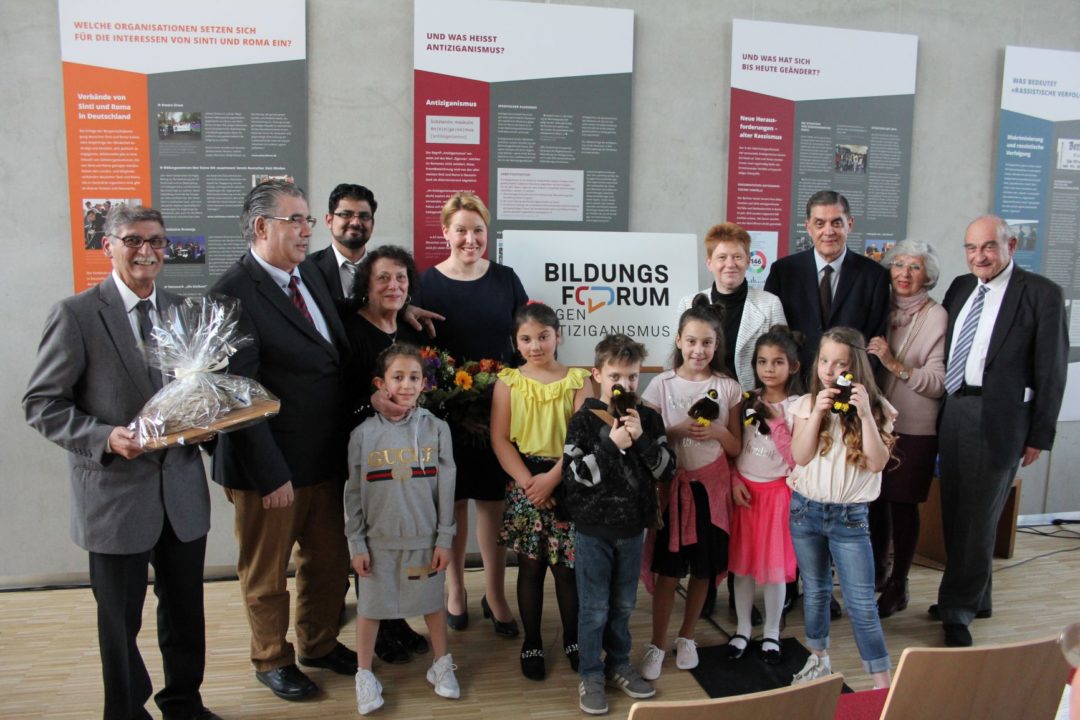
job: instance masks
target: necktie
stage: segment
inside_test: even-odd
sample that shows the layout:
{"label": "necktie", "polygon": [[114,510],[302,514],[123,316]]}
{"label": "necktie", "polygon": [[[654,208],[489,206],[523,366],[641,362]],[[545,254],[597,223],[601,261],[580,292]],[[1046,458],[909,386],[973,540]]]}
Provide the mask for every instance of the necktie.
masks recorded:
{"label": "necktie", "polygon": [[984,284],[979,286],[978,291],[955,342],[955,348],[952,354],[952,358],[948,365],[945,381],[945,388],[947,393],[952,394],[959,390],[964,380],[966,363],[972,346],[984,304],[984,297],[989,288]]}
{"label": "necktie", "polygon": [[819,293],[822,329],[827,329],[832,307],[832,288],[831,277],[834,271],[832,265],[826,265],[822,272],[822,279],[819,286]]}
{"label": "necktie", "polygon": [[358,268],[358,264],[347,260],[342,264],[349,277],[348,285],[343,290],[343,294],[347,297],[353,297],[353,286]]}
{"label": "necktie", "polygon": [[150,342],[152,338],[152,322],[150,316],[150,310],[152,306],[149,300],[139,300],[136,305],[138,316],[139,335],[142,342],[144,357],[147,363],[149,377],[155,392],[162,388],[162,378],[159,370],[151,365],[149,361],[150,355]]}
{"label": "necktie", "polygon": [[292,301],[303,317],[309,322],[314,325],[314,321],[309,311],[306,303],[302,295],[299,290],[299,277],[295,275],[291,275],[289,283],[289,290]]}

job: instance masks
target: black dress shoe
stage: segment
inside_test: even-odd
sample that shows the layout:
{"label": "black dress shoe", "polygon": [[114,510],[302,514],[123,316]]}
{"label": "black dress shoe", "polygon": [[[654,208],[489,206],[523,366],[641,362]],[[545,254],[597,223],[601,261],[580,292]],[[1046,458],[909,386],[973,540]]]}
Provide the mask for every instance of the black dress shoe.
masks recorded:
{"label": "black dress shoe", "polygon": [[390,664],[400,664],[407,663],[411,658],[410,654],[392,630],[391,621],[383,619],[379,626],[374,647],[375,654],[382,662]]}
{"label": "black dress shoe", "polygon": [[945,647],[971,647],[973,644],[973,639],[966,625],[958,623],[943,623]]}
{"label": "black dress shoe", "polygon": [[426,653],[429,649],[429,644],[426,638],[412,629],[410,625],[403,619],[397,619],[383,622],[390,624],[390,636],[396,639],[401,646],[408,652],[412,654],[421,654]]}
{"label": "black dress shoe", "polygon": [[[736,661],[741,659],[745,654],[750,641],[746,636],[740,634],[736,634],[731,636],[727,645],[725,646],[726,650],[726,659],[730,661]],[[736,639],[741,639],[744,643],[743,647],[739,647],[731,643]]]}
{"label": "black dress shoe", "polygon": [[909,600],[908,582],[906,578],[902,580],[891,579],[887,582],[883,591],[877,602],[879,618],[886,618],[907,608]]}
{"label": "black dress shoe", "polygon": [[322,657],[316,658],[298,657],[300,664],[311,667],[316,667],[328,669],[338,674],[352,676],[356,674],[358,667],[357,654],[339,642],[331,651]]}
{"label": "black dress shoe", "polygon": [[512,618],[505,622],[497,620],[484,595],[481,601],[481,606],[484,618],[491,619],[496,634],[505,637],[512,638],[519,636],[519,628],[516,620]]}
{"label": "black dress shoe", "polygon": [[278,697],[285,700],[295,701],[304,699],[318,693],[318,688],[296,665],[292,664],[286,666],[263,672],[256,671],[255,675],[259,682],[265,685]]}
{"label": "black dress shoe", "polygon": [[761,642],[761,647],[759,653],[759,657],[764,663],[775,666],[781,664],[783,658],[781,646],[779,640],[770,638],[763,638]]}
{"label": "black dress shoe", "polygon": [[464,611],[460,614],[454,614],[450,612],[448,605],[446,611],[446,621],[449,628],[456,631],[463,631],[468,627],[469,619],[467,605],[467,594],[464,597]]}
{"label": "black dress shoe", "polygon": [[520,661],[522,673],[527,679],[538,681],[544,680],[546,672],[545,663],[544,652],[542,648],[523,648],[520,655]]}
{"label": "black dress shoe", "polygon": [[[929,607],[927,612],[931,619],[937,621],[941,621],[941,618],[938,604],[931,604]],[[992,609],[978,610],[975,615],[975,619],[988,619],[992,617]]]}

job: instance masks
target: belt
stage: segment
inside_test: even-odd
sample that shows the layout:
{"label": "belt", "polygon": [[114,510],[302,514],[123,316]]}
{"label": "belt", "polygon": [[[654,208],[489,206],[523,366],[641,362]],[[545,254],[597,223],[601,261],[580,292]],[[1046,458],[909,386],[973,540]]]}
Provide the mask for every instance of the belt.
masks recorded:
{"label": "belt", "polygon": [[956,396],[982,396],[982,386],[970,386],[965,383],[955,393]]}

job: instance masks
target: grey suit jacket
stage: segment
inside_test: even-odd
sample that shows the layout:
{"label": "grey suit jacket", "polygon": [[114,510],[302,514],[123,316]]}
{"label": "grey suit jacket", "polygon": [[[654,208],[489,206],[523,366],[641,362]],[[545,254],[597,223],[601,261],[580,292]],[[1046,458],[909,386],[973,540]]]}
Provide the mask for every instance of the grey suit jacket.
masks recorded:
{"label": "grey suit jacket", "polygon": [[[179,540],[187,542],[205,535],[209,529],[210,505],[205,473],[197,446],[143,454],[131,461],[106,451],[107,438],[114,427],[128,425],[153,393],[147,369],[112,276],[102,283],[56,304],[48,315],[34,369],[22,402],[27,422],[47,438],[67,450],[70,470],[70,528],[73,541],[90,552],[130,555],[152,549],[161,534],[166,514]],[[178,297],[158,289],[159,311],[179,301]]]}

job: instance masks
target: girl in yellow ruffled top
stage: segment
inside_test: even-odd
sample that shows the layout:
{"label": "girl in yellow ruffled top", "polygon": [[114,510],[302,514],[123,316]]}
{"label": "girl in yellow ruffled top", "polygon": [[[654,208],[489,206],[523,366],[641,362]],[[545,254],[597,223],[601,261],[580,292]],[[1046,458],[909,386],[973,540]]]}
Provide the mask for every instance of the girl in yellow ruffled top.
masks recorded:
{"label": "girl in yellow ruffled top", "polygon": [[560,323],[552,308],[534,301],[520,308],[515,316],[514,341],[523,362],[518,368],[501,370],[494,388],[491,421],[491,444],[504,471],[513,479],[507,486],[506,507],[499,542],[518,554],[517,599],[525,635],[520,662],[524,676],[537,681],[545,678],[545,662],[540,630],[546,572],[551,567],[563,629],[563,647],[573,669],[577,673],[577,596],[574,569],[574,528],[561,503],[562,455],[568,420],[591,392],[591,385],[586,385],[588,370],[564,367],[555,357],[560,335]]}

